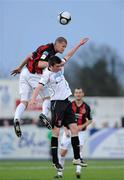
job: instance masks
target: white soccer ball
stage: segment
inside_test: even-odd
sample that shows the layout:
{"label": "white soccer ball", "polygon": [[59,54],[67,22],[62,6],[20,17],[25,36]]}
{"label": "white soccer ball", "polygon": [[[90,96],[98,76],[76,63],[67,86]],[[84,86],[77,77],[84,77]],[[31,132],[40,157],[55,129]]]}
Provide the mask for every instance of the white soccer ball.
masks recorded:
{"label": "white soccer ball", "polygon": [[64,11],[60,13],[59,12],[58,19],[59,23],[63,25],[64,25],[68,24],[71,20],[71,14],[69,12],[65,11]]}

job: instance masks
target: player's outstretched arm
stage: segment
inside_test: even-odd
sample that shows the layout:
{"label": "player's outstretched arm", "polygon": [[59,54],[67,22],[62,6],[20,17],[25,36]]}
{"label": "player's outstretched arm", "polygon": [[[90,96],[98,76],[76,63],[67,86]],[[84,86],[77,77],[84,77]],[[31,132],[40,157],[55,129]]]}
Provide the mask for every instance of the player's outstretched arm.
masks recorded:
{"label": "player's outstretched arm", "polygon": [[19,66],[20,67],[18,67],[15,69],[11,71],[11,75],[15,75],[14,76],[20,73],[22,69],[28,62],[28,60],[32,58],[32,54],[31,54],[27,56]]}
{"label": "player's outstretched arm", "polygon": [[70,50],[64,58],[66,60],[67,60],[72,57],[74,53],[78,50],[78,48],[86,43],[89,39],[90,38],[83,38],[85,39],[81,39],[79,43]]}

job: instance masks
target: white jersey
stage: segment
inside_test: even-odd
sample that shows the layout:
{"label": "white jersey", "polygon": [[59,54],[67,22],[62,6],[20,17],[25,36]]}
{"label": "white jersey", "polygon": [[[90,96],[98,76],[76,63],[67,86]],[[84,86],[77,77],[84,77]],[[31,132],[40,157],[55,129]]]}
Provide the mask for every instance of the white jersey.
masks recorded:
{"label": "white jersey", "polygon": [[64,75],[64,67],[61,68],[63,69],[57,72],[52,72],[47,68],[45,69],[39,82],[40,83],[44,85],[48,85],[49,90],[50,94],[51,100],[64,100],[69,97],[72,93],[68,83],[65,78]]}

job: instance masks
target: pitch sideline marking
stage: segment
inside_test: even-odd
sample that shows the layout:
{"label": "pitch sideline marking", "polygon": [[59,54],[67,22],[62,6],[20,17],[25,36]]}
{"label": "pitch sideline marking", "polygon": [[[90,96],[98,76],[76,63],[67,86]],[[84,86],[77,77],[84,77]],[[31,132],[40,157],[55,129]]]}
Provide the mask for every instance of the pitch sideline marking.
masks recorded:
{"label": "pitch sideline marking", "polygon": [[[5,167],[1,167],[0,165],[0,171],[3,170],[10,170],[8,171],[13,170],[46,170],[55,168],[51,166],[52,167],[44,166],[36,166],[38,167],[34,166],[27,167],[29,166],[15,167],[17,166],[9,167],[11,166]],[[124,165],[120,165],[118,166],[90,166],[86,168],[91,169],[101,169],[99,170],[104,169],[124,169]],[[65,167],[65,169],[72,169],[75,167],[73,166],[68,166],[70,167]]]}

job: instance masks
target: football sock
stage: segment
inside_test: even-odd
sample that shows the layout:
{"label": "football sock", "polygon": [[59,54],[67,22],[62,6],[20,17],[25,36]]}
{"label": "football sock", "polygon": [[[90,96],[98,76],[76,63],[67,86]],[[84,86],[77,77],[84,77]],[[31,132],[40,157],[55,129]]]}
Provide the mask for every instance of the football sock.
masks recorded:
{"label": "football sock", "polygon": [[23,103],[20,103],[16,109],[14,119],[14,123],[18,118],[19,123],[20,122],[20,118],[21,118],[23,112],[25,111],[26,107]]}
{"label": "football sock", "polygon": [[80,149],[79,144],[79,140],[78,136],[72,136],[71,138],[71,142],[73,149],[74,157],[75,159],[79,159],[80,157],[80,153],[79,155],[80,151],[79,153]]}
{"label": "football sock", "polygon": [[78,165],[76,167],[76,172],[80,173],[81,171],[81,167],[82,166]]}
{"label": "football sock", "polygon": [[54,164],[59,163],[58,156],[58,137],[56,137],[52,136],[51,141],[51,149],[52,157],[52,161]]}
{"label": "football sock", "polygon": [[59,161],[62,166],[63,167],[64,167],[65,159],[65,157],[62,157],[60,154]]}
{"label": "football sock", "polygon": [[50,99],[46,99],[43,101],[42,108],[42,112],[47,118],[50,110]]}
{"label": "football sock", "polygon": [[80,159],[83,159],[83,149],[80,145]]}
{"label": "football sock", "polygon": [[83,157],[81,151],[80,154],[80,158],[82,161]]}
{"label": "football sock", "polygon": [[61,171],[59,171],[57,172],[58,176],[63,176],[63,172]]}

